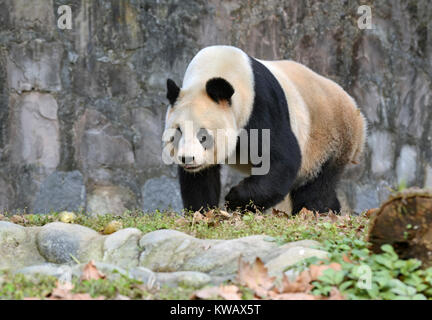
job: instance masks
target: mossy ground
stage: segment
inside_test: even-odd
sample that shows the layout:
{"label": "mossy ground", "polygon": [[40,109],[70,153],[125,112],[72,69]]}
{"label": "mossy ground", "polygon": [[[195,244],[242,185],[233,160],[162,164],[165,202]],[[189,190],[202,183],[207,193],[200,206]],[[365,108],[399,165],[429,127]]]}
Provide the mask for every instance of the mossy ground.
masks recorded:
{"label": "mossy ground", "polygon": [[[209,219],[200,220],[192,213],[187,213],[182,216],[174,213],[164,212],[156,212],[152,214],[144,214],[140,212],[128,212],[121,216],[108,215],[92,217],[84,215],[77,215],[73,222],[93,229],[102,233],[106,226],[113,220],[120,221],[123,228],[136,228],[146,233],[162,229],[173,229],[184,232],[199,238],[224,239],[229,239],[261,234],[269,235],[281,243],[307,239],[317,240],[322,242],[328,240],[337,242],[346,239],[364,239],[369,219],[364,215],[347,217],[347,219],[335,219],[335,215],[315,215],[310,212],[291,217],[274,215],[266,215],[247,213],[235,214],[230,218],[221,218],[216,214]],[[81,281],[75,280],[73,292],[80,293],[88,293],[94,297],[103,296],[109,299],[124,296],[134,299],[188,299],[195,289],[187,287],[148,289],[137,282],[126,278],[120,278],[116,280],[101,280]],[[12,275],[4,272],[0,277],[0,299],[21,299],[30,297],[43,298],[47,296],[56,285],[56,279],[51,277],[44,277],[37,279],[30,279],[20,275]],[[25,226],[42,226],[50,222],[61,221],[61,215],[54,212],[46,215],[29,214],[20,216],[8,214],[3,214],[0,218],[5,221],[10,221]]]}

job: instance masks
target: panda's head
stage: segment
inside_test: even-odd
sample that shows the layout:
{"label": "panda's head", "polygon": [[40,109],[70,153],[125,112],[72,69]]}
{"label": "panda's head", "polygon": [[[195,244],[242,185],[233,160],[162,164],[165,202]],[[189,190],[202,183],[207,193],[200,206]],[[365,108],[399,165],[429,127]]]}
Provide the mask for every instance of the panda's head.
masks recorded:
{"label": "panda's head", "polygon": [[171,78],[167,80],[167,95],[170,105],[167,111],[163,139],[165,156],[181,166],[186,170],[192,172],[197,172],[207,167],[224,162],[234,151],[236,146],[238,129],[233,111],[232,99],[235,91],[232,85],[222,77],[214,77],[184,89],[180,89]]}

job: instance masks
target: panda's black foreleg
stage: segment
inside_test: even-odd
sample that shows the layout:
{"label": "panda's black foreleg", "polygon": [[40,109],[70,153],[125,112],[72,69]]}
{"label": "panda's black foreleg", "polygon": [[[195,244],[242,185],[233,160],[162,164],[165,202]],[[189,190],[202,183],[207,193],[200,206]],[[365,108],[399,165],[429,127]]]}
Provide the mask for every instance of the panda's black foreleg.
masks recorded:
{"label": "panda's black foreleg", "polygon": [[341,208],[340,204],[337,198],[336,191],[337,183],[340,177],[342,171],[341,166],[337,166],[333,162],[329,161],[324,164],[321,171],[316,178],[302,186],[290,192],[292,203],[292,210],[293,214],[297,214],[302,208],[323,213],[328,212],[331,210],[336,213],[340,212]]}
{"label": "panda's black foreleg", "polygon": [[195,173],[187,172],[180,165],[178,168],[179,179],[181,192],[184,208],[190,210],[196,211],[201,209],[205,209],[218,206],[221,189],[220,174],[220,166],[216,165],[205,169]]}
{"label": "panda's black foreleg", "polygon": [[239,208],[253,210],[255,205],[259,210],[264,210],[273,206],[282,201],[289,192],[296,177],[301,162],[299,152],[297,157],[271,162],[269,172],[265,175],[253,175],[243,180],[236,186],[232,188],[225,198],[228,209],[233,210]]}

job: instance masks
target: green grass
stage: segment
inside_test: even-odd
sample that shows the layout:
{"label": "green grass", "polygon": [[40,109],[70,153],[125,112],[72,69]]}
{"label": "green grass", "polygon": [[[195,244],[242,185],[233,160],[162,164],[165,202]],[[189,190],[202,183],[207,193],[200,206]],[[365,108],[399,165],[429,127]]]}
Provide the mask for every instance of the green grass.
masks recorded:
{"label": "green grass", "polygon": [[[358,238],[363,239],[367,225],[368,219],[363,215],[359,216],[343,217],[338,219],[323,215],[318,217],[312,214],[301,214],[290,218],[274,215],[235,214],[229,219],[222,219],[217,216],[207,221],[194,221],[193,214],[189,213],[183,216],[173,213],[164,213],[156,212],[152,214],[144,214],[140,212],[128,212],[121,216],[108,215],[92,217],[79,214],[73,222],[93,229],[101,233],[107,224],[114,220],[121,221],[123,228],[136,228],[146,233],[162,229],[174,229],[189,234],[198,238],[217,239],[229,239],[262,234],[277,238],[281,242],[288,242],[306,239],[321,241],[329,239]],[[58,212],[47,215],[39,215],[31,214],[23,216],[25,220],[16,222],[24,226],[42,226],[50,222],[60,221]],[[13,216],[7,215],[2,220],[14,221]]]}
{"label": "green grass", "polygon": [[[131,299],[159,300],[163,299],[174,300],[180,300],[189,299],[192,294],[196,289],[183,286],[179,286],[175,288],[166,287],[156,288],[148,288],[138,281],[122,276],[115,279],[105,280],[106,279],[80,281],[79,279],[74,278],[72,282],[74,286],[70,293],[88,293],[93,299],[102,296],[106,299],[116,299],[120,296],[127,297]],[[50,294],[56,286],[57,279],[49,276],[27,277],[23,275],[13,275],[9,273],[0,272],[0,300],[19,300],[27,298],[45,299],[49,298]]]}

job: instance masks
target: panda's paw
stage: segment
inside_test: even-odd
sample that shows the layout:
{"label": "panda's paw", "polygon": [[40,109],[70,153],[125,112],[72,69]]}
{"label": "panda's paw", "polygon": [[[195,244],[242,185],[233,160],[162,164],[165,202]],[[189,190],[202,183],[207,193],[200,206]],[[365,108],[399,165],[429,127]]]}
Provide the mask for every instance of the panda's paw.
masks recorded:
{"label": "panda's paw", "polygon": [[233,187],[225,197],[226,205],[227,208],[234,211],[235,210],[239,208],[242,209],[247,205],[249,201],[245,200],[245,196],[244,193],[241,188],[237,187]]}

